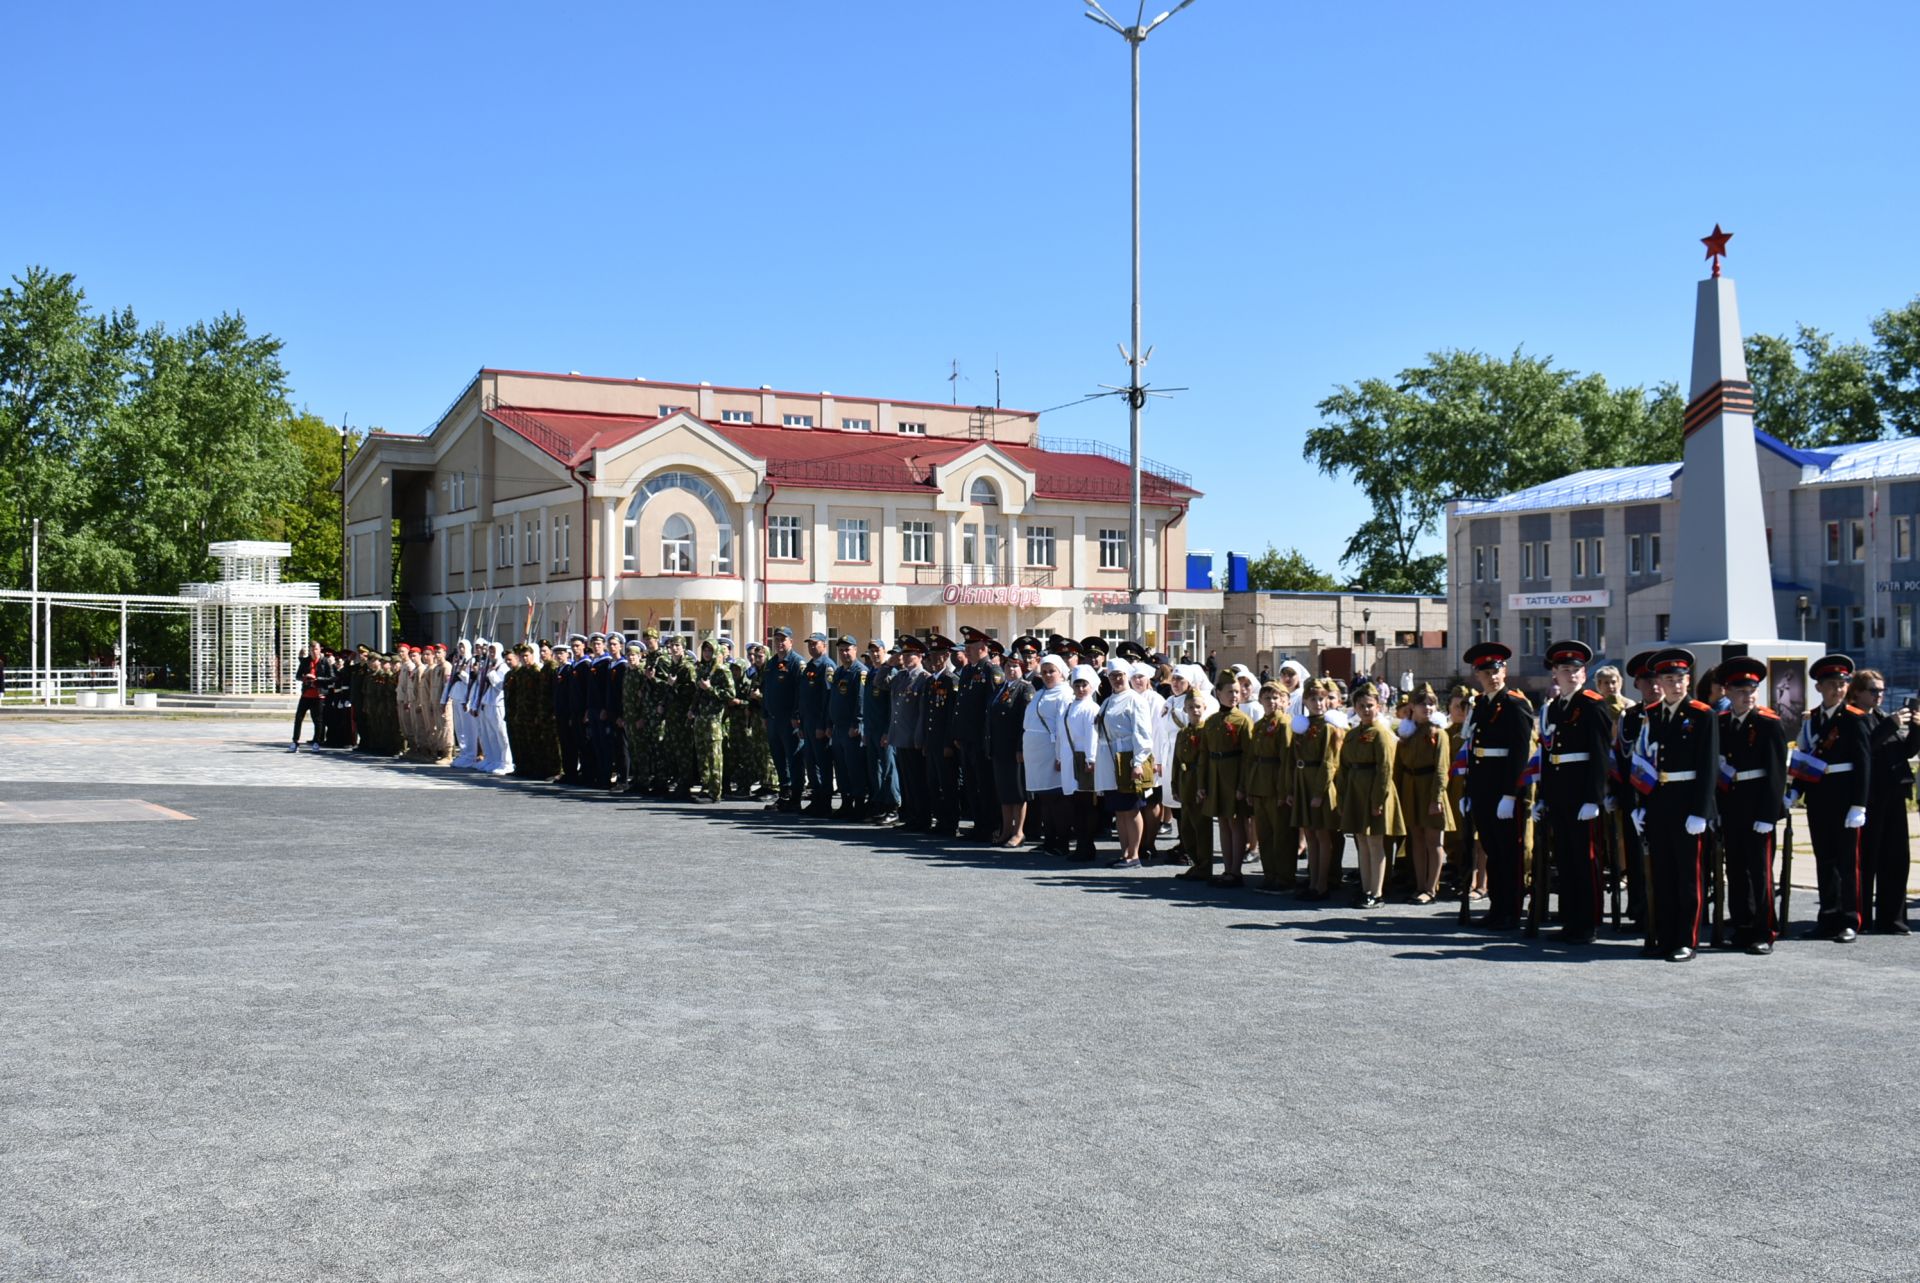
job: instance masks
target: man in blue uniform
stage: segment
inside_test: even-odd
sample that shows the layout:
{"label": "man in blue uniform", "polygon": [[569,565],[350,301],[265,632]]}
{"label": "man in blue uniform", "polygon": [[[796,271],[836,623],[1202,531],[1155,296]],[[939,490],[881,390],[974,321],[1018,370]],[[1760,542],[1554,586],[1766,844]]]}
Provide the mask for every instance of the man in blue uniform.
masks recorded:
{"label": "man in blue uniform", "polygon": [[927,640],[930,664],[923,700],[924,718],[924,746],[932,833],[953,837],[956,831],[959,808],[959,780],[961,763],[955,747],[953,729],[957,701],[958,677],[950,663],[954,643],[943,635],[935,634]]}
{"label": "man in blue uniform", "polygon": [[815,816],[831,816],[834,789],[831,732],[827,703],[832,684],[833,664],[827,655],[828,641],[826,634],[815,631],[806,641],[808,651],[795,721],[800,736],[810,797],[803,813]]}
{"label": "man in blue uniform", "polygon": [[762,668],[761,695],[769,746],[778,782],[779,796],[772,809],[788,812],[798,811],[802,778],[798,754],[797,721],[801,689],[804,683],[804,663],[793,647],[792,629],[779,627],[773,630],[773,651]]}
{"label": "man in blue uniform", "polygon": [[877,824],[890,823],[897,815],[900,803],[895,773],[895,754],[888,741],[891,719],[891,680],[897,668],[897,651],[891,655],[878,639],[872,639],[867,646],[867,673],[862,692],[863,756],[867,778],[870,821]]}
{"label": "man in blue uniform", "polygon": [[963,775],[961,783],[962,795],[957,809],[971,824],[963,836],[973,841],[993,841],[998,831],[999,815],[987,742],[989,709],[1003,677],[991,656],[992,640],[981,630],[965,626],[962,630],[967,662],[957,677],[957,706],[954,722],[954,742],[960,758]]}
{"label": "man in blue uniform", "polygon": [[827,707],[831,749],[842,796],[841,818],[849,820],[866,818],[869,792],[864,740],[864,697],[869,669],[858,659],[856,638],[845,634],[836,642],[837,664],[831,673]]}
{"label": "man in blue uniform", "polygon": [[902,663],[891,679],[889,688],[890,718],[885,747],[894,754],[900,791],[900,826],[908,831],[928,832],[932,824],[926,758],[924,700],[928,676],[922,664],[926,646],[920,638],[909,635],[898,640]]}

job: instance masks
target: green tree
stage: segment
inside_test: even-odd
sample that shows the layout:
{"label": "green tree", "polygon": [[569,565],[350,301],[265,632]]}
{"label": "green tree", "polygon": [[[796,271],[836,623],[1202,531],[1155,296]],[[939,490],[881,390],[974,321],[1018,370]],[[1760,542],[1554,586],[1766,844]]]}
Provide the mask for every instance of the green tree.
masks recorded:
{"label": "green tree", "polygon": [[1881,313],[1870,325],[1875,340],[1871,358],[1871,376],[1874,395],[1886,424],[1904,436],[1920,436],[1920,295],[1904,307]]}
{"label": "green tree", "polygon": [[1248,559],[1248,588],[1258,591],[1336,591],[1339,586],[1334,577],[1320,570],[1294,547],[1280,553],[1270,542],[1262,556]]}
{"label": "green tree", "polygon": [[1749,380],[1755,387],[1755,425],[1789,445],[1806,448],[1876,440],[1883,435],[1881,412],[1875,396],[1872,353],[1859,343],[1835,344],[1830,335],[1800,324],[1794,337],[1760,334],[1746,337],[1745,348]]}
{"label": "green tree", "polygon": [[[341,468],[341,431],[310,412],[301,412],[289,420],[285,427],[298,461],[298,485],[267,526],[271,537],[289,542],[292,550],[284,571],[288,580],[317,582],[322,598],[337,598],[342,596],[340,519],[341,497],[336,488]],[[327,614],[314,616],[311,635],[331,646],[340,640],[340,617]],[[349,431],[348,451],[357,450],[362,435],[359,431]]]}

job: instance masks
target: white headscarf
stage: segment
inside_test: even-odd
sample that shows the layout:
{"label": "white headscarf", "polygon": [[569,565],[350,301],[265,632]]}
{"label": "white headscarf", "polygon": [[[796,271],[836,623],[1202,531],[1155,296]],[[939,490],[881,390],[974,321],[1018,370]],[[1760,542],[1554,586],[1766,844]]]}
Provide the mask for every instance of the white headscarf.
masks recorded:
{"label": "white headscarf", "polygon": [[1079,682],[1084,681],[1098,688],[1099,683],[1099,675],[1090,665],[1080,664],[1073,669],[1070,675],[1070,682]]}

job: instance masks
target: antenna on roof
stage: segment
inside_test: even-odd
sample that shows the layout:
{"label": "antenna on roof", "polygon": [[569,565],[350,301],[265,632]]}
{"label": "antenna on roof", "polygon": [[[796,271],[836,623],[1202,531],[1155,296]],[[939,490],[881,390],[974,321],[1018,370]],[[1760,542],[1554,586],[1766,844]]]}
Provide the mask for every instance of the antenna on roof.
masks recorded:
{"label": "antenna on roof", "polygon": [[996,352],[995,361],[995,407],[997,411],[1002,408],[1001,373],[998,356]]}
{"label": "antenna on roof", "polygon": [[960,375],[956,358],[951,361],[951,372],[948,380],[950,384],[952,404],[957,405],[957,386]]}

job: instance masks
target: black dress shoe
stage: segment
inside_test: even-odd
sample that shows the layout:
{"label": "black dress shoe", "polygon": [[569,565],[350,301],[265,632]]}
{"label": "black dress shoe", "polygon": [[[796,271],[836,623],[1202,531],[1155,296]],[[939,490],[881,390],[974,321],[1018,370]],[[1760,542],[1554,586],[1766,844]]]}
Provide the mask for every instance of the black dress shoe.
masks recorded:
{"label": "black dress shoe", "polygon": [[1243,885],[1244,880],[1241,874],[1220,874],[1209,879],[1213,885],[1228,887],[1237,887]]}
{"label": "black dress shoe", "polygon": [[1856,941],[1858,934],[1853,926],[1843,926],[1833,938],[1836,943],[1848,944]]}
{"label": "black dress shoe", "polygon": [[1880,930],[1886,933],[1896,935],[1912,935],[1912,929],[1905,920],[1893,920],[1880,923]]}
{"label": "black dress shoe", "polygon": [[1638,951],[1641,958],[1648,959],[1663,957],[1665,952],[1656,943],[1648,942],[1642,945]]}
{"label": "black dress shoe", "polygon": [[1665,955],[1668,962],[1689,962],[1695,958],[1695,951],[1690,947],[1682,946]]}
{"label": "black dress shoe", "polygon": [[1596,936],[1592,930],[1581,931],[1566,927],[1562,927],[1554,933],[1556,939],[1568,944],[1583,945],[1594,943]]}
{"label": "black dress shoe", "polygon": [[1751,955],[1760,956],[1770,955],[1773,950],[1772,944],[1764,941],[1756,941],[1745,946],[1745,952]]}
{"label": "black dress shoe", "polygon": [[1805,940],[1821,940],[1834,938],[1836,930],[1830,925],[1818,923],[1800,932],[1799,938]]}
{"label": "black dress shoe", "polygon": [[1210,881],[1212,876],[1210,872],[1197,867],[1191,867],[1185,871],[1175,875],[1176,880],[1197,881],[1205,882]]}

